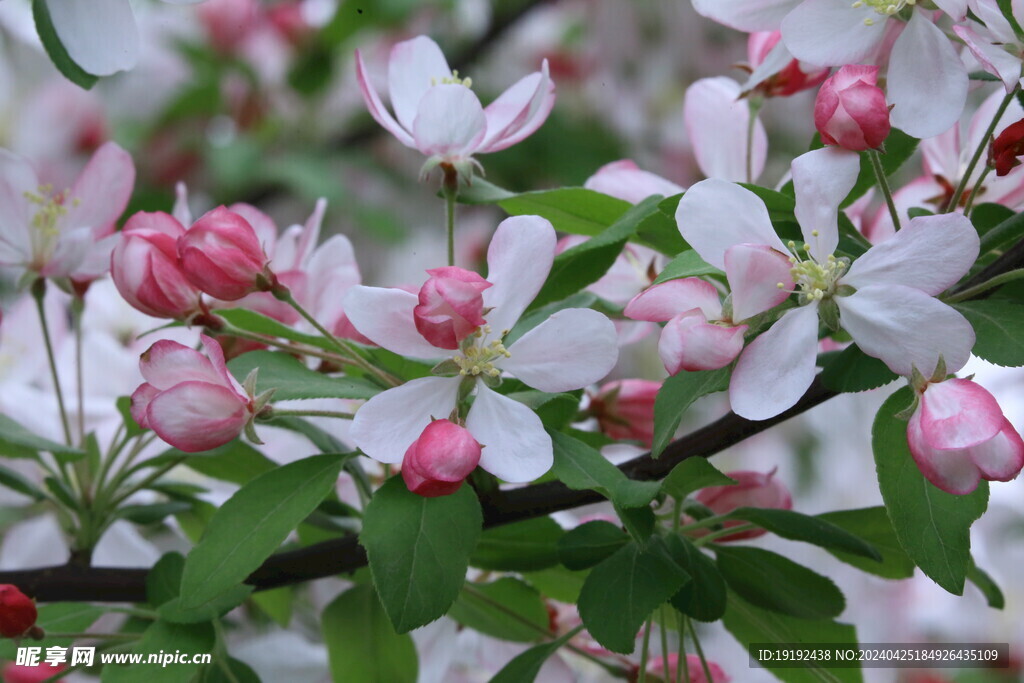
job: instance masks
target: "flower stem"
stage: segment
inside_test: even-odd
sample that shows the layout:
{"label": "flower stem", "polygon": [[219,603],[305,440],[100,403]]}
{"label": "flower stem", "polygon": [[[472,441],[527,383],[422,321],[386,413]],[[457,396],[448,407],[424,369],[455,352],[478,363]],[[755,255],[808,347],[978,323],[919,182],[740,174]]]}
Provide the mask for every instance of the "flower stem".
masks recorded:
{"label": "flower stem", "polygon": [[867,153],[879,187],[885,199],[894,227],[894,231],[899,231],[901,226],[898,212],[894,202],[893,196],[880,157],[879,152],[875,149],[868,149]]}
{"label": "flower stem", "polygon": [[689,626],[694,644],[695,650],[700,660],[706,681],[713,681],[713,679],[706,659],[701,646],[697,632],[691,620],[685,617],[684,620]]}
{"label": "flower stem", "polygon": [[754,137],[758,113],[761,107],[762,101],[757,95],[748,99],[749,115],[746,137],[745,163],[746,175],[746,182],[751,185],[754,181],[753,166],[753,149]]}
{"label": "flower stem", "polygon": [[729,535],[759,528],[757,525],[748,523],[710,533],[693,541],[694,545],[699,546],[705,545],[718,539]]}
{"label": "flower stem", "polygon": [[350,358],[316,348],[308,345],[282,342],[271,336],[252,332],[237,327],[225,321],[222,327],[214,332],[224,335],[237,337],[246,339],[291,352],[314,357],[341,365],[351,365],[355,362]]}
{"label": "flower stem", "polygon": [[267,418],[283,416],[314,417],[326,417],[342,419],[353,419],[354,415],[350,413],[336,411],[320,410],[291,410],[274,408]]}
{"label": "flower stem", "polygon": [[986,165],[974,186],[965,204],[964,210],[964,214],[969,216],[975,200],[979,194],[983,187],[984,180],[991,171],[993,167]]}
{"label": "flower stem", "polygon": [[68,416],[56,364],[49,327],[46,317],[44,302],[46,287],[46,280],[40,277],[32,285],[32,295],[35,300],[38,314],[40,321],[51,374],[66,442],[69,446],[73,444]]}
{"label": "flower stem", "polygon": [[669,674],[669,651],[667,633],[667,611],[664,604],[659,608],[660,622],[660,626],[659,630],[663,670],[666,676]]}
{"label": "flower stem", "polygon": [[970,299],[990,289],[1000,286],[1009,282],[1024,278],[1024,269],[1019,269],[998,275],[984,282],[943,299],[944,303],[956,303]]}
{"label": "flower stem", "polygon": [[943,213],[949,213],[957,207],[973,172],[985,151],[994,132],[1005,111],[1020,89],[1020,85],[1018,83],[1013,90],[1006,95],[985,132],[958,185]]}
{"label": "flower stem", "polygon": [[677,651],[677,668],[674,683],[690,683],[691,679],[690,675],[688,662],[685,651],[685,620],[686,618],[682,612],[677,610],[676,612],[677,620],[677,630],[679,635]]}
{"label": "flower stem", "polygon": [[647,666],[649,653],[650,635],[653,619],[653,615],[647,619],[644,628],[640,661],[639,668],[639,676],[636,683],[644,683],[647,679]]}
{"label": "flower stem", "polygon": [[76,392],[77,398],[77,417],[79,437],[84,443],[85,437],[85,423],[84,392],[83,336],[82,321],[85,304],[84,298],[76,296],[72,301],[71,308],[75,339]]}
{"label": "flower stem", "polygon": [[458,191],[458,181],[456,175],[453,183],[449,178],[449,174],[446,169],[443,187],[443,195],[445,199],[446,215],[447,247],[447,258],[449,266],[455,266],[455,239],[454,235],[455,227],[455,220],[456,202]]}

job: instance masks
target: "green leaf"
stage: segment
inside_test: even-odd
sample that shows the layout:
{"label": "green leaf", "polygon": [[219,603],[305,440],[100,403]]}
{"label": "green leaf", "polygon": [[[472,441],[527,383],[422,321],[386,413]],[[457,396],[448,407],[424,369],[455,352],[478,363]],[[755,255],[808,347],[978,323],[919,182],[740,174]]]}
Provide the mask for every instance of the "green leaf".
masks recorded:
{"label": "green leaf", "polygon": [[161,557],[148,573],[146,577],[146,594],[149,605],[157,608],[179,596],[182,574],[185,564],[185,557],[179,552],[168,552]]}
{"label": "green leaf", "polygon": [[572,393],[551,394],[534,390],[509,393],[508,397],[526,405],[535,411],[546,428],[558,430],[567,425],[577,415],[580,405],[580,398]]}
{"label": "green leaf", "polygon": [[528,192],[500,199],[497,204],[512,216],[527,215],[538,215],[550,221],[557,231],[588,236],[597,236],[625,215],[632,208],[628,202],[592,190],[581,188],[560,188],[551,190]]}
{"label": "green leaf", "polygon": [[1009,217],[990,229],[981,237],[980,246],[980,253],[983,257],[993,251],[1001,251],[1024,236],[1024,211]]}
{"label": "green leaf", "polygon": [[[908,135],[897,129],[893,128],[884,143],[885,152],[880,155],[882,166],[886,176],[891,176],[907,161],[911,158],[916,150],[919,140]],[[844,208],[849,206],[877,183],[867,152],[861,153],[860,171],[854,187],[840,206]]]}
{"label": "green leaf", "polygon": [[33,16],[37,33],[50,59],[56,68],[71,82],[86,90],[91,89],[98,80],[97,76],[90,74],[83,69],[71,58],[55,30],[46,0],[33,0]]}
{"label": "green leaf", "polygon": [[1014,216],[1017,213],[1004,205],[992,203],[981,203],[974,206],[970,213],[970,220],[981,237],[1000,224]]}
{"label": "green leaf", "polygon": [[873,448],[881,494],[898,540],[907,554],[922,571],[947,591],[962,596],[966,574],[970,565],[970,526],[986,511],[988,499],[988,484],[983,480],[972,494],[959,496],[944,492],[926,480],[913,460],[908,447],[905,422],[894,417],[910,404],[912,396],[910,388],[903,388],[893,394],[879,409],[872,430]]}
{"label": "green leaf", "polygon": [[718,470],[705,458],[696,456],[687,458],[673,468],[667,477],[662,481],[661,488],[662,492],[678,500],[682,500],[695,491],[711,486],[735,485],[736,481]]}
{"label": "green leaf", "polygon": [[245,580],[319,504],[333,488],[341,468],[342,458],[336,455],[318,455],[287,464],[254,479],[240,489],[218,509],[209,523],[200,541],[187,557],[181,585],[182,608],[199,608]]}
{"label": "green leaf", "polygon": [[666,379],[656,397],[654,415],[655,419],[654,438],[651,453],[652,457],[658,457],[672,440],[679,425],[683,414],[699,397],[727,389],[731,372],[728,367],[716,370],[689,372],[681,372]]}
{"label": "green leaf", "polygon": [[[203,666],[192,683],[261,683],[259,677],[250,666],[239,660],[229,657],[224,661],[215,661]],[[225,672],[225,664],[230,673],[230,679]]]}
{"label": "green leaf", "polygon": [[[738,595],[731,593],[728,597],[728,607],[723,619],[724,626],[746,650],[752,643],[782,645],[831,643],[857,648],[858,642],[855,628],[850,625],[829,620],[811,620],[792,617],[761,609],[745,601]],[[840,668],[821,666],[811,662],[807,668],[772,668],[771,673],[786,683],[861,683],[863,679],[859,665],[854,668]]]}
{"label": "green leaf", "polygon": [[373,385],[351,378],[330,377],[309,369],[293,356],[286,353],[266,351],[253,351],[237,357],[228,362],[228,368],[241,383],[254,368],[258,368],[256,394],[274,388],[273,401],[282,400],[325,398],[368,399],[379,393],[379,389]]}
{"label": "green leaf", "polygon": [[36,501],[45,500],[46,494],[31,481],[19,472],[0,465],[0,485],[29,497]]}
{"label": "green leaf", "polygon": [[972,562],[967,574],[967,579],[973,583],[982,593],[985,597],[989,607],[1001,610],[1005,608],[1005,598],[1000,588],[990,575]]}
{"label": "green leaf", "polygon": [[629,542],[630,538],[621,528],[607,521],[599,520],[584,523],[566,533],[558,543],[558,554],[560,562],[569,569],[576,570],[587,569],[601,562]]}
{"label": "green leaf", "polygon": [[212,624],[176,624],[158,620],[146,629],[141,638],[131,646],[130,652],[143,655],[143,663],[126,666],[108,664],[103,667],[101,677],[102,683],[137,683],[142,680],[148,683],[189,683],[199,670],[201,664],[185,663],[163,666],[144,663],[149,654],[181,652],[186,653],[209,653],[213,651],[215,638]]}
{"label": "green leaf", "polygon": [[658,205],[658,212],[651,213],[637,227],[635,241],[669,256],[675,256],[690,249],[689,245],[683,239],[679,231],[675,217],[675,213],[682,194],[678,194],[664,199]]}
{"label": "green leaf", "polygon": [[638,224],[647,216],[658,211],[657,204],[659,197],[654,196],[629,209],[615,222],[602,232],[583,243],[570,248],[557,255],[547,279],[528,309],[532,310],[546,304],[566,298],[600,279],[609,269],[621,252],[626,242],[636,231]]}
{"label": "green leaf", "polygon": [[481,534],[480,539],[470,558],[470,564],[475,567],[495,571],[535,571],[558,565],[558,543],[565,531],[550,517],[541,517],[486,530]]}
{"label": "green leaf", "polygon": [[725,547],[717,544],[714,548],[718,568],[730,588],[754,605],[787,615],[808,619],[835,617],[843,611],[845,604],[843,595],[831,580],[776,553],[761,548],[745,547]]}
{"label": "green leaf", "polygon": [[523,573],[523,578],[540,591],[545,596],[561,602],[576,603],[588,572],[571,570],[559,565],[540,571]]}
{"label": "green leaf", "polygon": [[660,488],[660,482],[645,482],[628,479],[623,473],[596,450],[576,439],[563,433],[550,431],[554,449],[554,464],[552,470],[553,474],[568,487],[575,490],[593,490],[597,491],[623,508],[638,508],[648,506]]}
{"label": "green leaf", "polygon": [[571,631],[553,641],[535,646],[523,652],[514,658],[491,679],[489,683],[533,683],[545,662],[570,640],[576,634]]}
{"label": "green leaf", "polygon": [[0,413],[0,450],[6,457],[33,457],[39,452],[50,452],[64,462],[75,460],[85,456],[85,451],[55,442],[35,434],[4,414]]}
{"label": "green leaf", "polygon": [[595,567],[588,576],[581,591],[578,606],[580,616],[589,633],[604,647],[614,652],[629,654],[634,650],[636,634],[653,610],[676,594],[690,576],[669,557],[661,538],[655,537],[645,549],[632,541]]}
{"label": "green leaf", "polygon": [[337,350],[330,342],[321,336],[302,333],[293,328],[278,321],[251,310],[245,309],[226,309],[217,310],[216,314],[232,325],[250,332],[301,343],[319,348],[328,351],[336,352]]}
{"label": "green leaf", "polygon": [[829,390],[839,392],[859,392],[877,388],[896,380],[898,376],[894,373],[879,359],[867,355],[854,343],[842,351],[823,354],[823,370],[820,376],[823,385]]}
{"label": "green leaf", "polygon": [[674,279],[710,275],[725,275],[722,271],[706,263],[694,250],[690,249],[681,253],[664,267],[655,280],[653,284],[659,284]]}
{"label": "green leaf", "polygon": [[491,583],[467,583],[447,615],[459,623],[486,635],[505,640],[517,642],[536,642],[543,634],[548,632],[549,616],[544,602],[536,589],[515,578],[505,577]]}
{"label": "green leaf", "polygon": [[700,621],[713,622],[721,618],[726,609],[727,593],[726,584],[712,559],[701,551],[685,536],[674,534],[665,538],[666,545],[673,560],[691,576],[692,580],[684,585],[671,599],[672,605],[682,612]]}
{"label": "green leaf", "polygon": [[116,399],[116,407],[122,418],[125,428],[125,436],[130,437],[134,437],[147,431],[140,427],[130,413],[131,400],[130,396],[121,396]]}
{"label": "green leaf", "polygon": [[170,600],[159,607],[158,612],[160,619],[172,623],[192,624],[211,621],[222,617],[228,612],[242,604],[254,592],[254,587],[249,585],[241,584],[230,588],[198,606],[187,605],[185,599],[179,596]]}
{"label": "green leaf", "polygon": [[118,508],[115,512],[115,516],[140,525],[147,525],[159,523],[167,517],[192,509],[192,505],[184,501],[168,501],[160,503],[141,505],[129,505]]}
{"label": "green leaf", "polygon": [[[244,485],[256,477],[276,468],[277,464],[254,447],[243,441],[237,439],[223,446],[204,452],[197,457],[190,457],[184,463],[187,467],[208,477],[240,485]],[[184,454],[173,449],[167,453]]]}
{"label": "green leaf", "polygon": [[996,365],[1016,367],[1024,365],[1024,306],[1007,300],[989,300],[967,301],[953,306],[962,313],[972,325],[976,334],[976,342],[972,352],[979,357]]}
{"label": "green leaf", "polygon": [[321,624],[324,641],[327,648],[332,680],[341,683],[376,683],[383,681],[398,683],[416,683],[418,671],[417,651],[409,634],[397,634],[385,614],[373,586],[362,583],[341,594],[324,609]]}
{"label": "green leaf", "polygon": [[425,498],[409,492],[401,476],[394,476],[378,489],[366,509],[359,541],[367,550],[371,573],[385,611],[398,633],[404,633],[435,620],[447,612],[461,590],[471,555],[481,534],[482,514],[479,503],[472,489],[466,485],[447,497]]}
{"label": "green leaf", "polygon": [[828,549],[842,551],[881,562],[882,556],[870,543],[840,527],[819,518],[802,514],[791,510],[764,508],[742,507],[729,513],[728,518],[751,522],[785,539],[810,543]]}
{"label": "green leaf", "polygon": [[910,578],[914,572],[914,563],[900,546],[884,506],[859,509],[836,511],[818,515],[819,518],[850,532],[870,543],[882,556],[881,563],[839,550],[829,549],[829,552],[839,559],[864,571],[889,579]]}

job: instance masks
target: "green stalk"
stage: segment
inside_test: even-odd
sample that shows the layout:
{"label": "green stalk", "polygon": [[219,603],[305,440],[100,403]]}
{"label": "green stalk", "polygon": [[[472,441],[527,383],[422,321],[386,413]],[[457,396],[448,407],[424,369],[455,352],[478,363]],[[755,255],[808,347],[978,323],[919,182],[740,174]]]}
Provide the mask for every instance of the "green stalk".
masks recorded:
{"label": "green stalk", "polygon": [[870,149],[866,152],[869,159],[879,187],[885,199],[894,227],[894,231],[899,231],[901,226],[898,212],[894,202],[893,196],[880,157],[879,152],[875,149]]}
{"label": "green stalk", "polygon": [[54,352],[48,323],[46,319],[44,301],[46,289],[46,280],[40,277],[32,285],[32,295],[35,300],[38,314],[40,321],[52,379],[54,386],[66,444],[72,446],[73,444],[68,416],[56,364]]}

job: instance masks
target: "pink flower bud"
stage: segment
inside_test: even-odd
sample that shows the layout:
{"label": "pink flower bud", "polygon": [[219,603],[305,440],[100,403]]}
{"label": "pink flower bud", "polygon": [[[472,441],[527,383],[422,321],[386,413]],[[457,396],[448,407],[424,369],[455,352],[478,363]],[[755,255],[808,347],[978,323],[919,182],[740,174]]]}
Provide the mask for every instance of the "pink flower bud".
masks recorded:
{"label": "pink flower bud", "polygon": [[459,489],[463,481],[476,468],[481,456],[481,447],[468,430],[446,419],[432,421],[424,430],[421,435],[408,449],[403,459],[401,473],[410,491],[425,497],[437,497],[451,494]]}
{"label": "pink flower bud", "polygon": [[276,283],[276,279],[268,267],[268,260],[253,228],[243,217],[221,206],[207,213],[198,220],[178,239],[177,249],[182,268],[189,280],[197,287],[213,297],[227,301],[235,301],[252,292],[270,290]]}
{"label": "pink flower bud", "polygon": [[153,317],[184,320],[200,310],[200,292],[188,279],[179,264],[177,253],[177,239],[186,232],[179,222],[166,213],[151,213],[139,212],[132,216],[125,225],[111,256],[111,276],[122,297],[135,308]]}
{"label": "pink flower bud", "polygon": [[603,385],[591,401],[589,410],[598,420],[601,431],[611,438],[637,440],[650,447],[653,440],[654,428],[654,405],[656,396],[661,386],[660,382],[638,379],[628,379],[610,382]]}
{"label": "pink flower bud", "polygon": [[41,661],[33,666],[19,665],[14,662],[9,662],[4,665],[2,672],[3,683],[42,683],[68,668],[65,664],[54,666]]}
{"label": "pink flower bud", "polygon": [[816,98],[814,115],[815,125],[824,143],[830,145],[837,145],[851,151],[860,151],[877,148],[883,143],[890,131],[889,111],[883,91],[876,86],[879,66],[847,65],[841,68],[822,85]]}
{"label": "pink flower bud", "polygon": [[413,310],[416,329],[433,346],[446,349],[457,349],[460,342],[484,324],[482,292],[493,285],[478,274],[458,267],[450,266],[427,270],[431,277],[424,283],[419,292],[419,304]]}
{"label": "pink flower bud", "polygon": [[[754,471],[733,471],[725,474],[738,482],[734,485],[707,487],[697,493],[696,500],[710,509],[717,515],[725,514],[742,507],[774,508],[787,510],[792,508],[792,501],[790,493],[783,483],[774,478],[775,469],[766,474]],[[722,537],[717,540],[726,542],[755,538],[767,533],[761,529],[740,532]],[[729,520],[723,523],[724,528],[739,526],[746,523],[739,520]]]}
{"label": "pink flower bud", "polygon": [[[822,68],[805,65],[798,60],[793,59],[777,73],[758,84],[754,90],[767,97],[786,97],[821,84],[829,76],[830,68]],[[764,31],[751,33],[748,39],[748,58],[751,68],[757,68],[781,39],[781,31]]]}
{"label": "pink flower bud", "polygon": [[919,404],[908,424],[908,443],[912,456],[925,477],[938,488],[953,494],[966,494],[974,490],[980,480],[1008,481],[1015,478],[1024,466],[1024,441],[1003,414],[994,397],[981,386],[967,379],[950,379],[942,382],[927,384],[921,395]]}
{"label": "pink flower bud", "polygon": [[[716,662],[707,662],[708,670],[711,675],[710,681],[706,678],[700,658],[694,654],[686,654],[686,660],[689,677],[684,683],[729,683],[731,679]],[[667,659],[667,668],[665,657],[653,657],[647,666],[647,672],[658,676],[665,681],[675,681],[677,676],[678,660],[678,655],[670,654]]]}
{"label": "pink flower bud", "polygon": [[252,400],[227,370],[220,344],[204,334],[201,339],[209,359],[198,351],[170,340],[158,341],[140,357],[140,370],[147,383],[141,384],[131,397],[131,414],[140,426],[151,429],[166,442],[185,452],[199,452],[218,447],[236,438],[252,417]]}
{"label": "pink flower bud", "polygon": [[35,602],[14,585],[4,583],[0,588],[0,637],[15,638],[22,636],[35,624],[37,617],[37,611]]}

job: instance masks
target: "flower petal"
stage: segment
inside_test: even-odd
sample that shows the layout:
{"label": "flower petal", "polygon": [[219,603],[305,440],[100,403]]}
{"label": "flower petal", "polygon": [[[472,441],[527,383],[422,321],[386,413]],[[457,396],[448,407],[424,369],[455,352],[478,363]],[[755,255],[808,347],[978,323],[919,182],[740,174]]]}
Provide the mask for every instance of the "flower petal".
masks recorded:
{"label": "flower petal", "polygon": [[970,27],[957,25],[952,27],[953,32],[962,39],[984,70],[1000,79],[1007,93],[1011,91],[1021,78],[1021,59],[1002,49],[1002,45],[991,42]]}
{"label": "flower petal", "polygon": [[932,448],[947,449],[960,449],[978,445],[991,439],[1002,429],[1005,418],[999,405],[993,396],[980,385],[970,380],[954,378],[927,386],[921,398],[920,411],[920,425],[926,441]]}
{"label": "flower petal", "polygon": [[451,70],[441,50],[433,40],[425,36],[419,36],[410,40],[397,43],[391,50],[388,67],[388,85],[391,104],[398,120],[406,130],[413,131],[421,100],[425,94],[434,84],[452,76]]}
{"label": "flower petal", "polygon": [[551,440],[537,415],[528,407],[478,384],[478,392],[466,420],[466,426],[475,438],[483,447],[480,463],[482,468],[504,481],[518,483],[531,481],[547,472],[553,464],[553,449]]}
{"label": "flower petal", "polygon": [[549,274],[553,263],[557,240],[554,230],[550,222],[538,216],[517,216],[506,219],[500,223],[491,241],[488,251],[488,280],[494,285],[483,292],[484,306],[495,309],[486,318],[496,334],[511,329],[522,313],[537,295]]}
{"label": "flower petal", "polygon": [[33,168],[25,159],[6,150],[0,149],[0,264],[9,265],[26,264],[31,260],[33,251],[29,229],[31,218],[34,213],[26,197],[26,193],[37,193],[39,189],[39,181]]}
{"label": "flower petal", "polygon": [[671,375],[684,371],[712,370],[724,367],[732,362],[743,349],[744,337],[748,327],[744,325],[733,327],[709,324],[702,313],[695,309],[676,316],[665,325],[659,339],[658,352],[667,372]]}
{"label": "flower petal", "polygon": [[683,192],[684,188],[656,174],[640,169],[632,160],[624,159],[604,165],[584,183],[584,187],[635,204],[654,194],[670,196]]}
{"label": "flower petal", "polygon": [[398,289],[370,287],[360,285],[352,288],[343,299],[342,307],[354,327],[363,335],[385,349],[401,355],[429,359],[445,355],[445,351],[429,344],[417,331],[414,323],[413,310],[418,304],[418,296]]}
{"label": "flower petal", "polygon": [[785,254],[787,250],[775,232],[763,201],[753,193],[735,184],[717,179],[707,179],[692,186],[683,196],[678,205],[675,216],[681,235],[707,263],[720,269],[725,270],[725,252],[731,246],[742,243],[767,245]]}
{"label": "flower petal", "polygon": [[372,117],[383,127],[400,141],[404,145],[411,148],[415,148],[415,143],[411,134],[399,124],[385,107],[382,102],[379,95],[370,82],[366,72],[366,68],[359,50],[356,50],[356,71],[358,84],[368,110]]}
{"label": "flower petal", "polygon": [[461,157],[469,156],[476,152],[486,133],[486,119],[478,98],[469,88],[455,84],[442,84],[429,88],[420,101],[420,107],[412,126],[416,147],[427,156]]}
{"label": "flower petal", "polygon": [[969,449],[972,460],[982,472],[986,479],[998,481],[1008,481],[1015,478],[1024,466],[1024,443],[1019,434],[1009,421],[1004,418],[1002,428],[998,434],[989,441]]}
{"label": "flower petal", "polygon": [[480,144],[480,152],[496,152],[515,144],[530,135],[542,125],[550,113],[555,103],[555,87],[548,74],[548,62],[544,60],[541,71],[526,76],[504,92],[484,110],[486,121],[486,136]]}
{"label": "flower petal", "polygon": [[197,452],[212,449],[224,444],[238,436],[250,416],[244,401],[230,390],[220,385],[197,381],[186,381],[178,384],[152,398],[147,406],[147,416],[149,427],[166,442],[185,452]]}
{"label": "flower petal", "polygon": [[802,0],[693,0],[694,9],[700,14],[717,22],[741,31],[768,31],[778,29],[781,21]]}
{"label": "flower petal", "polygon": [[837,148],[827,147],[806,153],[794,159],[791,166],[796,199],[795,214],[802,231],[805,243],[811,247],[810,253],[815,260],[823,264],[838,246],[839,232],[837,219],[839,206],[855,185],[860,171],[860,154]]}
{"label": "flower petal", "polygon": [[129,0],[45,0],[55,30],[62,44],[73,61],[85,71],[96,76],[105,76],[134,67],[137,61],[139,48],[139,36],[133,12]]}
{"label": "flower petal", "polygon": [[798,59],[819,66],[834,66],[864,63],[883,39],[886,31],[887,19],[877,14],[867,3],[855,8],[849,0],[805,0],[783,19],[781,27],[783,40],[791,53]]}
{"label": "flower petal", "polygon": [[957,123],[964,108],[969,84],[966,70],[957,52],[945,34],[919,11],[914,11],[906,27],[895,43],[890,58],[887,92],[889,102],[894,105],[891,114],[892,125],[915,137],[926,138],[938,135]]}
{"label": "flower petal", "polygon": [[64,224],[74,227],[96,227],[114,222],[124,212],[134,187],[135,170],[131,155],[115,143],[109,142],[98,149],[69,190],[68,212]]}
{"label": "flower petal", "polygon": [[139,367],[143,377],[158,390],[166,390],[181,382],[193,381],[224,385],[223,378],[211,360],[198,351],[172,340],[160,340],[152,345],[148,350],[141,355]]}
{"label": "flower petal", "polygon": [[929,295],[939,294],[958,281],[973,264],[979,253],[979,238],[970,221],[961,214],[952,213],[932,216],[921,216],[911,220],[888,240],[874,246],[853,263],[849,271],[842,279],[842,283],[858,288],[876,285],[903,285],[920,290]]}
{"label": "flower petal", "polygon": [[914,413],[908,424],[907,433],[908,445],[913,458],[924,477],[935,486],[949,493],[963,495],[972,492],[976,487],[982,475],[966,450],[944,450],[934,448],[928,445],[920,424],[920,409]]}
{"label": "flower petal", "polygon": [[721,319],[722,309],[718,290],[710,283],[695,277],[670,280],[650,287],[633,298],[625,308],[623,315],[634,320],[657,322],[667,321],[679,314],[694,309],[699,309],[709,321]]}
{"label": "flower petal", "polygon": [[698,165],[705,177],[740,182],[753,182],[762,174],[767,156],[768,142],[766,131],[759,118],[755,119],[749,174],[747,166],[747,144],[751,113],[748,99],[741,99],[741,87],[735,80],[725,77],[699,79],[687,89],[684,102],[684,119],[688,136]]}
{"label": "flower petal", "polygon": [[511,357],[494,364],[508,371],[530,386],[542,391],[555,393],[582,388],[603,378],[613,369],[618,357],[617,335],[614,325],[605,315],[589,309],[565,309],[556,313],[515,342],[509,349]]}
{"label": "flower petal", "polygon": [[770,309],[787,299],[795,286],[790,272],[792,265],[787,257],[765,245],[740,244],[729,248],[725,256],[727,278],[732,295],[732,322],[739,322]]}
{"label": "flower petal", "polygon": [[349,433],[353,443],[368,456],[380,462],[393,464],[400,463],[409,447],[421,434],[432,418],[441,419],[447,418],[455,406],[461,377],[423,377],[409,382],[376,395],[356,411]]}
{"label": "flower petal", "polygon": [[842,325],[866,354],[881,359],[895,374],[910,376],[914,366],[926,377],[934,373],[940,354],[944,358],[948,371],[954,372],[963,366],[968,359],[975,340],[973,328],[958,311],[919,290],[901,285],[866,286],[850,296],[837,298]]}
{"label": "flower petal", "polygon": [[815,374],[818,333],[818,317],[817,306],[813,304],[789,311],[766,332],[762,334],[745,349],[733,371],[729,389],[730,402],[734,412],[747,419],[762,420],[776,416],[794,405],[811,385]]}

